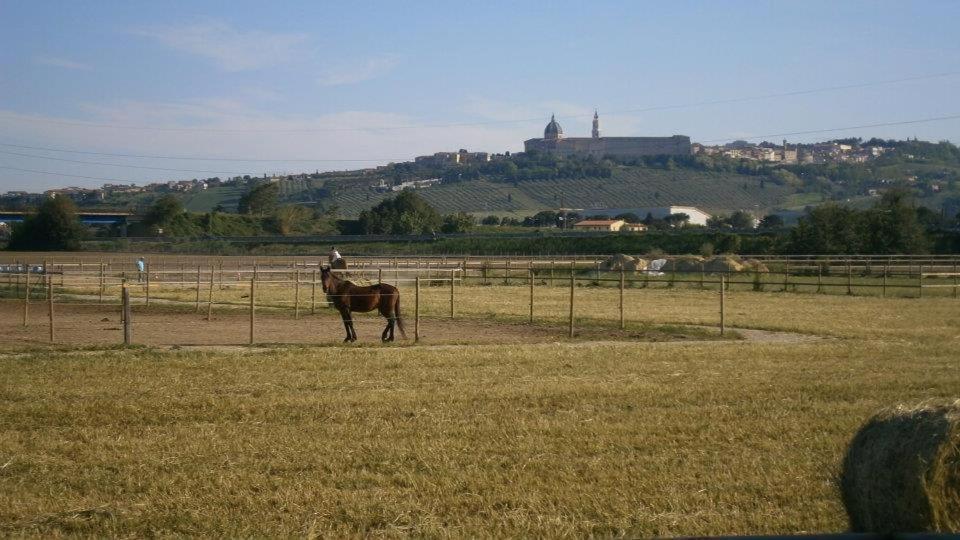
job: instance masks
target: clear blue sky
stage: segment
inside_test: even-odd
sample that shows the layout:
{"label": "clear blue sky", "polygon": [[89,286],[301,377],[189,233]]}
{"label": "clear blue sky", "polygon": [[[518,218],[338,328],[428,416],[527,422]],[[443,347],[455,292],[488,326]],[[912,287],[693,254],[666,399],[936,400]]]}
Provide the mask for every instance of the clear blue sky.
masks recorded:
{"label": "clear blue sky", "polygon": [[[960,114],[960,75],[926,76],[960,71],[960,2],[939,2],[553,2],[549,3],[357,2],[301,2],[0,2],[0,143],[101,153],[282,160],[267,162],[172,160],[75,154],[0,145],[0,190],[41,190],[68,185],[98,186],[105,181],[9,170],[14,168],[137,182],[213,176],[218,173],[148,170],[58,161],[12,153],[115,164],[253,174],[356,168],[443,150],[519,151],[524,139],[538,136],[553,111],[569,136],[587,136],[592,108],[599,107],[604,135],[689,135],[695,141],[710,141]],[[953,120],[788,137],[796,142],[847,136],[960,140],[960,120]],[[715,105],[696,103],[908,78],[917,80]],[[683,107],[623,113],[673,105]]]}

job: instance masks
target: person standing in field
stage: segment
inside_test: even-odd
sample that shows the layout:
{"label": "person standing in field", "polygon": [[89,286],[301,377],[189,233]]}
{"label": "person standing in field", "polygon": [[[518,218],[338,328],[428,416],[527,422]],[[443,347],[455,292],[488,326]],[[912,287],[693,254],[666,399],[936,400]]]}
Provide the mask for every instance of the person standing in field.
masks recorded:
{"label": "person standing in field", "polygon": [[144,278],[144,274],[146,265],[144,257],[140,257],[137,261],[138,278],[138,282],[142,282]]}

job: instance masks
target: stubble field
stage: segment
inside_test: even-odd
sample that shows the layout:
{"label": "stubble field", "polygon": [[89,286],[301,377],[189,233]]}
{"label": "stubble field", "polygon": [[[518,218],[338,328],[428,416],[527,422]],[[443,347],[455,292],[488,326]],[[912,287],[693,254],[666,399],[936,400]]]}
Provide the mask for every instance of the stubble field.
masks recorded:
{"label": "stubble field", "polygon": [[[844,447],[860,423],[878,407],[957,395],[960,382],[957,348],[960,337],[960,303],[951,298],[891,299],[775,293],[732,293],[727,301],[731,325],[796,332],[812,338],[786,341],[718,340],[703,332],[699,341],[661,342],[602,339],[489,340],[479,344],[429,344],[429,324],[443,318],[443,290],[424,291],[426,345],[382,347],[370,335],[362,346],[231,348],[171,351],[166,349],[82,350],[42,349],[39,342],[7,345],[0,361],[0,535],[53,535],[400,536],[634,536],[841,531],[847,526],[834,481]],[[716,290],[629,290],[629,328],[671,329],[716,322]],[[474,287],[458,306],[457,324],[488,334],[519,326],[526,311],[525,287]],[[610,328],[618,318],[615,291],[578,290],[578,328]],[[542,289],[536,308],[542,326],[563,328],[565,289]],[[334,340],[334,319],[316,320]]]}

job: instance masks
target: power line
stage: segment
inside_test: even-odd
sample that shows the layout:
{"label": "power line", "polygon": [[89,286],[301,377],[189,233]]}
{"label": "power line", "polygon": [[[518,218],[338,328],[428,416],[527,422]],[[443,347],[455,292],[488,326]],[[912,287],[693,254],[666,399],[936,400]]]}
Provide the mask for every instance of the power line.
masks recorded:
{"label": "power line", "polygon": [[[960,114],[953,114],[944,116],[893,122],[888,122],[833,128],[790,132],[762,135],[747,137],[736,137],[742,140],[763,139],[767,138],[813,134],[871,128],[915,124],[949,120],[956,119],[960,119]],[[711,143],[731,140],[731,138],[724,138],[700,141],[702,143]]]}
{"label": "power line", "polygon": [[0,150],[0,154],[12,155],[40,159],[64,162],[83,164],[106,166],[128,168],[154,170],[180,172],[226,174],[242,176],[243,175],[253,175],[258,173],[244,172],[236,172],[221,170],[204,170],[186,169],[170,168],[146,166],[118,164],[90,161],[76,160],[60,158]]}
{"label": "power line", "polygon": [[[375,158],[311,159],[307,158],[277,159],[255,159],[235,157],[207,157],[134,154],[95,152],[57,148],[0,143],[0,146],[54,152],[115,157],[150,159],[179,160],[192,161],[224,161],[272,163],[283,162],[293,163],[298,162],[308,163],[313,162],[335,163],[340,162],[406,162],[410,158]],[[779,133],[737,138],[745,140],[824,133],[849,130],[925,123],[958,119],[960,114],[952,114],[944,116],[841,127]],[[218,172],[227,173],[226,171],[208,171],[185,169],[171,169],[148,167],[135,167],[141,168],[189,172]],[[734,138],[729,137],[694,142],[711,143],[727,141]],[[75,161],[56,158],[45,158],[41,156],[27,156],[45,159],[54,159],[60,161]],[[75,160],[79,163],[100,164],[98,163]],[[27,155],[1,151],[0,153],[19,155]],[[113,164],[102,164],[113,166],[126,166]],[[248,173],[228,173],[231,174],[250,174]]]}
{"label": "power line", "polygon": [[[127,125],[35,118],[29,119],[30,122],[80,127],[152,131],[173,132],[244,133],[304,133],[366,131],[385,131],[415,129],[433,129],[540,122],[543,117],[518,119],[471,122],[370,127],[342,127],[299,128],[285,129],[252,129],[162,127],[138,125]],[[948,77],[960,75],[960,71],[947,72],[843,85],[816,88],[752,96],[678,104],[607,111],[603,114],[612,116],[657,111],[736,103],[861,88]],[[0,113],[0,119],[4,120],[23,121],[28,120],[17,115]],[[584,118],[591,114],[565,116],[560,119]]]}
{"label": "power line", "polygon": [[0,165],[0,169],[12,170],[16,171],[58,176],[78,178],[122,183],[130,181],[113,178],[109,178],[88,176],[45,171],[12,167],[4,165]]}

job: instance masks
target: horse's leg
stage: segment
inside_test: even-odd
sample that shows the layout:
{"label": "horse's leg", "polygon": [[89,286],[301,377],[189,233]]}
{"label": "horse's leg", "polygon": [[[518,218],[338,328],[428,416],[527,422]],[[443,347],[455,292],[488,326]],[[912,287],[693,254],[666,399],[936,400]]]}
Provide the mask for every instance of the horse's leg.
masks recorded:
{"label": "horse's leg", "polygon": [[343,342],[350,342],[354,340],[352,329],[352,325],[351,314],[349,309],[345,308],[340,310],[340,312],[343,322],[346,333],[346,337]]}
{"label": "horse's leg", "polygon": [[387,319],[387,324],[383,330],[381,338],[383,342],[389,341],[389,335],[391,324],[391,323],[390,319]]}
{"label": "horse's leg", "polygon": [[394,341],[394,335],[395,315],[393,307],[394,297],[392,296],[381,296],[379,299],[379,313],[387,319],[387,324],[382,335],[382,341],[389,342]]}

